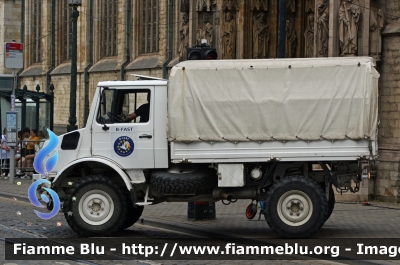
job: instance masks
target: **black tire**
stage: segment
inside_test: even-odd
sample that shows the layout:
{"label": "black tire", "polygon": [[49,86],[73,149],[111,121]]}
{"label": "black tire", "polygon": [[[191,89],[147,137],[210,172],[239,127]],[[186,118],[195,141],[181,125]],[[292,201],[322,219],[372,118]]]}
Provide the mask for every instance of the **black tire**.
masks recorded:
{"label": "black tire", "polygon": [[334,209],[335,203],[335,195],[333,190],[332,185],[331,185],[329,193],[328,207],[328,211],[326,220],[328,220],[330,217]]}
{"label": "black tire", "polygon": [[71,228],[80,235],[88,237],[93,236],[107,236],[121,229],[126,220],[128,212],[128,208],[127,199],[123,190],[110,179],[101,175],[93,175],[79,179],[69,191],[65,199],[63,209],[66,220]]}
{"label": "black tire", "polygon": [[142,214],[144,207],[142,206],[133,207],[133,205],[132,201],[128,199],[128,212],[127,217],[125,222],[122,226],[120,230],[123,230],[130,227],[137,222]]}
{"label": "black tire", "polygon": [[274,183],[267,192],[265,204],[265,218],[270,228],[281,237],[288,238],[306,238],[310,237],[320,229],[326,220],[328,210],[328,206],[325,194],[321,187],[311,179],[300,176],[288,176]]}
{"label": "black tire", "polygon": [[154,172],[151,176],[151,187],[161,194],[202,194],[211,192],[214,187],[217,186],[217,177],[214,170],[196,170],[191,172],[181,172],[183,173],[175,172],[162,171]]}

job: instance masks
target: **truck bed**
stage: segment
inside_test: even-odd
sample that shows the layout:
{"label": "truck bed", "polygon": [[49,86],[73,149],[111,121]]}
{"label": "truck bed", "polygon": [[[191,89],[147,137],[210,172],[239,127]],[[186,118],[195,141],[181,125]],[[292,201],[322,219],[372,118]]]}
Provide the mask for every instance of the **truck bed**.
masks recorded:
{"label": "truck bed", "polygon": [[[348,139],[359,140],[368,139],[377,140],[378,103],[378,82],[379,74],[374,67],[374,59],[367,57],[336,58],[241,60],[190,61],[183,62],[172,68],[168,86],[168,140],[172,142],[200,142],[204,141],[221,142],[232,141],[243,142],[260,141],[267,142],[272,140],[287,141],[307,140],[312,142],[304,145],[306,150],[310,147],[319,149],[321,145],[324,151],[326,144],[313,143],[324,139],[337,141]],[[275,151],[275,145],[266,142],[261,149]],[[279,150],[286,146],[276,145]],[[329,151],[332,146],[327,145]],[[255,148],[257,154],[259,148]]]}
{"label": "truck bed", "polygon": [[370,160],[376,158],[378,149],[377,145],[377,141],[365,140],[361,140],[357,141],[349,139],[348,140],[326,141],[328,140],[312,141],[290,141],[286,142],[278,141],[268,141],[259,143],[255,142],[240,142],[236,143],[227,141],[225,142],[194,142],[190,143],[178,142],[171,142],[171,159],[173,163],[179,163],[183,160],[188,160],[194,163],[214,163],[261,162],[265,162],[275,158],[281,161],[353,161],[362,158]]}

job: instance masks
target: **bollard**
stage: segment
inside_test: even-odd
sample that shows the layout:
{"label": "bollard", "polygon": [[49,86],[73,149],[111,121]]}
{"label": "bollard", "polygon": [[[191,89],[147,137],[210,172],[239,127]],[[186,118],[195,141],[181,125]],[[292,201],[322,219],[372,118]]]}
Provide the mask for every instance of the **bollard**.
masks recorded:
{"label": "bollard", "polygon": [[206,202],[205,205],[205,218],[208,220],[212,220],[216,219],[216,215],[215,202]]}
{"label": "bollard", "polygon": [[187,219],[192,221],[201,220],[211,220],[216,219],[216,217],[215,202],[188,202],[188,206]]}
{"label": "bollard", "polygon": [[192,202],[188,202],[188,206],[187,217],[188,220],[194,220],[194,203]]}
{"label": "bollard", "polygon": [[204,220],[205,218],[204,212],[205,208],[204,210],[204,204],[206,203],[202,202],[194,202],[194,219],[197,220]]}

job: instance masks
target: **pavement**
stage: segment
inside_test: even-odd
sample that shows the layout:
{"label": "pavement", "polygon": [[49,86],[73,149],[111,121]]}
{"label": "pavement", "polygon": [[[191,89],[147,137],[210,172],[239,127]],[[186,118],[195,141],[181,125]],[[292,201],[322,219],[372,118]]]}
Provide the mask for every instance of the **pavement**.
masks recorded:
{"label": "pavement", "polygon": [[[140,232],[152,227],[155,228],[148,237],[156,237],[173,236],[185,237],[188,235],[194,237],[221,238],[262,238],[279,239],[268,226],[263,216],[258,222],[258,215],[252,220],[248,220],[245,216],[245,209],[251,200],[242,200],[229,205],[224,205],[220,202],[216,203],[216,219],[205,221],[187,221],[187,203],[163,203],[152,206],[146,206],[140,220],[128,230]],[[367,207],[362,203],[337,202],[332,215],[319,232],[314,235],[314,239],[339,239],[362,238],[373,238],[378,240],[382,238],[400,238],[400,204],[372,201]],[[8,180],[0,180],[0,198],[8,198],[16,202],[20,201],[24,211],[34,216],[33,210],[34,206],[30,207],[27,192],[33,180],[26,180],[16,179],[12,185]],[[41,234],[49,238],[60,237],[56,233],[58,227],[54,227],[54,232],[50,231],[48,221],[42,220],[37,230],[23,230],[36,234],[42,229]],[[65,227],[62,237],[78,237],[69,227]],[[2,209],[0,204],[0,215],[4,216],[7,211],[16,211],[12,209]],[[65,222],[61,213],[53,222]],[[244,263],[230,261],[229,264],[242,264]],[[168,231],[177,233],[171,236]],[[282,264],[291,264],[292,262],[282,262]],[[300,261],[296,262],[292,264],[302,264]],[[400,264],[399,261],[389,264]],[[281,264],[277,262],[269,262],[273,264]],[[196,264],[191,261],[186,264]],[[43,233],[44,225],[47,230]],[[8,237],[4,233],[1,237]],[[171,264],[169,261],[162,264]],[[223,261],[217,264],[225,264]],[[254,262],[251,264],[263,264]],[[310,261],[303,264],[311,264]],[[175,264],[182,264],[181,261]],[[315,264],[324,264],[320,262]]]}
{"label": "pavement", "polygon": [[[204,235],[203,228],[210,234],[221,237],[276,237],[265,221],[264,216],[258,222],[258,215],[252,220],[248,220],[245,216],[245,209],[251,200],[240,200],[236,203],[228,205],[224,205],[220,202],[216,202],[216,220],[200,221],[187,221],[187,203],[163,203],[152,206],[146,206],[141,217],[140,223],[187,232],[195,234]],[[400,204],[375,201],[371,201],[369,206],[364,206],[365,203],[337,202],[331,218],[325,224],[316,237],[345,238],[385,237],[400,238]],[[29,202],[27,195],[28,188],[32,184],[32,180],[27,180],[16,179],[12,185],[8,180],[0,180],[0,196]]]}

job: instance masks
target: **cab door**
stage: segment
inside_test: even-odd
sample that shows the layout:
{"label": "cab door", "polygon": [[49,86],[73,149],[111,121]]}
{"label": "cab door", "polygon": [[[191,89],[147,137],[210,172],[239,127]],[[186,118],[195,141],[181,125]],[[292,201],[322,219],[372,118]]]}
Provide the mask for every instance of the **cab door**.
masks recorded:
{"label": "cab door", "polygon": [[[102,93],[96,117],[93,121],[92,126],[92,155],[104,157],[114,161],[126,169],[135,169],[154,168],[154,107],[152,103],[154,95],[154,86],[144,86],[146,87],[124,88],[115,89],[111,88],[104,89]],[[149,120],[144,123],[140,116],[131,121],[122,121],[122,116],[135,112],[144,104],[150,104],[149,111]]]}

